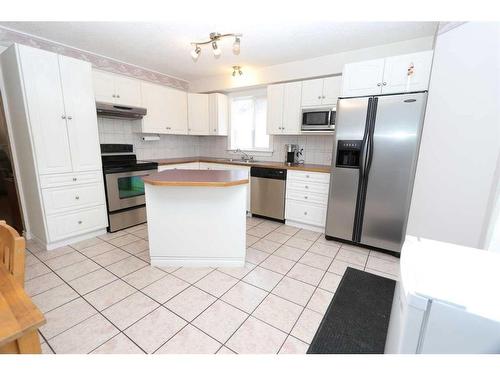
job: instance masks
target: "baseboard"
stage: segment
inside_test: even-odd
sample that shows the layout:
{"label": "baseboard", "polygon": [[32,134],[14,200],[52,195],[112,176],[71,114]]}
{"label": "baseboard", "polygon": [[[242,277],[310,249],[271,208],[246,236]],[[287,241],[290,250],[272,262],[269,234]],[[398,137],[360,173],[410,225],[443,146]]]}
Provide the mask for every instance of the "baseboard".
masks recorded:
{"label": "baseboard", "polygon": [[38,243],[45,249],[49,251],[56,249],[60,247],[73,244],[84,240],[102,235],[106,233],[106,229],[104,228],[99,230],[90,232],[77,236],[72,237],[62,240],[46,244],[41,242],[36,239],[34,240]]}
{"label": "baseboard", "polygon": [[237,258],[193,258],[171,257],[159,257],[151,256],[151,265],[161,267],[181,266],[192,267],[243,267],[245,263],[245,257]]}
{"label": "baseboard", "polygon": [[285,223],[287,225],[309,230],[316,232],[323,233],[325,232],[325,228],[323,227],[307,224],[291,220],[286,220]]}

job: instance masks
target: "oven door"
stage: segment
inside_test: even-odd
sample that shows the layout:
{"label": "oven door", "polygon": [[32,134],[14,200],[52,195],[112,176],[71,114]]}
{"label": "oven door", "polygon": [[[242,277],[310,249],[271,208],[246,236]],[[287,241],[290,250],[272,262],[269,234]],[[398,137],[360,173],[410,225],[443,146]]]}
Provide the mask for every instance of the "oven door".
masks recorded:
{"label": "oven door", "polygon": [[144,184],[142,177],[146,176],[157,171],[158,170],[144,170],[140,171],[135,171],[105,174],[106,184],[106,189],[108,204],[108,210],[111,212],[127,208],[143,205],[145,204],[145,193]]}

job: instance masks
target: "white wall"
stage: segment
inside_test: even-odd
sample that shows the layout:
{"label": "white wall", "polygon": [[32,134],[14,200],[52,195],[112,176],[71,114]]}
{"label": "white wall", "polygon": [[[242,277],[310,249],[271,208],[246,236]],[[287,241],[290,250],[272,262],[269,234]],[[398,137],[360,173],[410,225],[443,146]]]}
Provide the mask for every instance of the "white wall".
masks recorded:
{"label": "white wall", "polygon": [[189,82],[190,91],[195,92],[225,91],[245,87],[262,85],[279,82],[297,80],[330,75],[337,75],[342,73],[343,67],[346,63],[365,60],[374,59],[432,49],[433,45],[434,37],[425,37],[410,40],[340,53],[304,60],[297,61],[254,69],[248,66],[242,65],[243,76],[234,78],[229,74],[209,77]]}
{"label": "white wall", "polygon": [[438,36],[436,43],[433,68],[430,82],[429,95],[408,226],[408,234],[479,248],[486,247],[486,236],[493,209],[499,176],[500,122],[500,23],[466,23]]}

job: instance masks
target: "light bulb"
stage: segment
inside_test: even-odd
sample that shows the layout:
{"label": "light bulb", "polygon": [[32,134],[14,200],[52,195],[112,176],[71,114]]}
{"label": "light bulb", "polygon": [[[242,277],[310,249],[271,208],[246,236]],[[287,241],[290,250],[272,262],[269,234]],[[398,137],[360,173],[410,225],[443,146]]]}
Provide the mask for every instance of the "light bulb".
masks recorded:
{"label": "light bulb", "polygon": [[213,52],[215,57],[217,58],[221,55],[221,51],[218,46],[216,42],[214,42],[216,41],[212,42]]}
{"label": "light bulb", "polygon": [[240,51],[240,38],[238,37],[236,37],[232,47],[234,55],[239,55]]}
{"label": "light bulb", "polygon": [[199,59],[199,55],[201,52],[201,48],[198,46],[197,45],[195,49],[191,51],[191,56],[194,61],[197,61],[198,57]]}

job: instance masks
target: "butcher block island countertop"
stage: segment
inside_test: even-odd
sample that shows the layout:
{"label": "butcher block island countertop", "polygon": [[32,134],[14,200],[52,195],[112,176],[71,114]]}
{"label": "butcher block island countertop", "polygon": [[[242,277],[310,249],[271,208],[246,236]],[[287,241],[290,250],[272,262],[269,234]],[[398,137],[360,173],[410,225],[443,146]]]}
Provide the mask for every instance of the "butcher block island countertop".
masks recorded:
{"label": "butcher block island countertop", "polygon": [[181,186],[204,187],[222,187],[240,185],[248,183],[248,173],[245,171],[233,170],[178,170],[168,170],[156,173],[143,177],[144,182],[147,184],[159,186]]}
{"label": "butcher block island countertop", "polygon": [[246,162],[241,160],[209,157],[184,157],[180,158],[171,158],[147,160],[156,162],[160,165],[180,164],[184,163],[197,162],[237,165],[250,166],[258,166],[262,167],[282,169],[315,172],[330,173],[331,169],[331,165],[315,164],[299,164],[289,165],[283,162],[267,161],[256,161]]}

